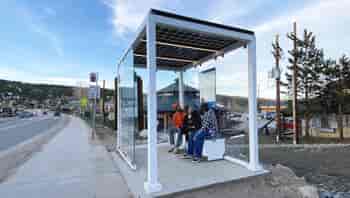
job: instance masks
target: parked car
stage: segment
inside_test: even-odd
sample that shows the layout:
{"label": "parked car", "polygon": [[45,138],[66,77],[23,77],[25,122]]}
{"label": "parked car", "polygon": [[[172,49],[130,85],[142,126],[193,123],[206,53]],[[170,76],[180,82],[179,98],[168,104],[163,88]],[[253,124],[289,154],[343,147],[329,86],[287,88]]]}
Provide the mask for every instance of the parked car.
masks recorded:
{"label": "parked car", "polygon": [[292,130],[294,128],[293,125],[294,127],[293,122],[293,118],[291,117],[285,117],[282,121],[282,127],[287,130]]}
{"label": "parked car", "polygon": [[35,115],[31,112],[25,111],[21,112],[20,112],[17,114],[19,118],[29,118],[34,116]]}
{"label": "parked car", "polygon": [[11,117],[15,116],[15,111],[11,108],[7,107],[3,107],[5,108],[0,109],[0,112],[1,116],[0,117]]}
{"label": "parked car", "polygon": [[61,113],[59,111],[55,111],[54,114],[55,118],[56,117],[60,116]]}

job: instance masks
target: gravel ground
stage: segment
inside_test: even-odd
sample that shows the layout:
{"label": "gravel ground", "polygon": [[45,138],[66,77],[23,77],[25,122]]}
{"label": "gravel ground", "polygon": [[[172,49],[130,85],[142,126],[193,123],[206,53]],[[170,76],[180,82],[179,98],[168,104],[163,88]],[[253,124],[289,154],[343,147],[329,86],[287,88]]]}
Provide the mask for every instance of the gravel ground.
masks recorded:
{"label": "gravel ground", "polygon": [[350,146],[331,148],[323,148],[321,146],[318,148],[268,148],[260,149],[261,159],[264,164],[281,164],[290,168],[300,177],[305,177],[306,181],[317,186],[321,191],[340,192],[346,192],[350,193]]}

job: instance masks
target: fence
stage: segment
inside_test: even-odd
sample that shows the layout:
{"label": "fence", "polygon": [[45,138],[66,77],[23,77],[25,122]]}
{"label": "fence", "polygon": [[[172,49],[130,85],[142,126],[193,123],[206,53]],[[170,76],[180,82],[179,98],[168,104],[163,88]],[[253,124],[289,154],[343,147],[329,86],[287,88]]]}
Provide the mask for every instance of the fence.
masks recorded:
{"label": "fence", "polygon": [[[312,136],[319,137],[327,137],[331,138],[335,137],[339,137],[338,125],[337,120],[337,115],[335,114],[331,114],[329,115],[321,115],[315,116],[311,119],[309,124],[310,128],[309,134]],[[345,114],[344,116],[343,114],[343,127],[344,137],[350,137],[350,116],[349,114]],[[305,135],[305,120],[302,120],[302,134]]]}

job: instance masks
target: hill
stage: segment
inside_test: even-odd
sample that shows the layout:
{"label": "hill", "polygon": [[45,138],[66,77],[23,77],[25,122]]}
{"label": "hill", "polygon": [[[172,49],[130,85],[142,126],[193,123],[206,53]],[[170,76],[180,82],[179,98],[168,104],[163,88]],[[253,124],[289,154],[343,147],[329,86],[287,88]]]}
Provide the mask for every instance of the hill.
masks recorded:
{"label": "hill", "polygon": [[38,101],[42,101],[46,99],[58,98],[64,96],[73,96],[73,87],[69,86],[58,85],[40,84],[27,83],[15,81],[11,81],[5,80],[0,79],[0,97],[11,96],[18,96],[22,98],[38,100]]}
{"label": "hill", "polygon": [[[74,92],[76,87],[72,86],[57,85],[47,84],[40,84],[28,83],[16,81],[12,81],[0,79],[0,100],[6,96],[10,96],[14,97],[18,96],[21,98],[42,101],[48,99],[55,99],[65,97],[74,97]],[[113,96],[115,91],[111,89],[105,89],[105,96]]]}

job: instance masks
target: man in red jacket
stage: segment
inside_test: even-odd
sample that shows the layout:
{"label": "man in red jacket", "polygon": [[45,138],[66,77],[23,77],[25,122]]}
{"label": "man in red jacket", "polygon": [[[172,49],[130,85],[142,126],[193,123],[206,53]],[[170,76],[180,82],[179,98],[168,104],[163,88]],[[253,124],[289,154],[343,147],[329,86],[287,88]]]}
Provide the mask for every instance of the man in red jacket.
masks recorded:
{"label": "man in red jacket", "polygon": [[[185,115],[185,114],[179,105],[176,105],[175,108],[175,112],[172,117],[172,122],[173,126],[170,130],[169,133],[170,145],[172,146],[169,152],[177,151],[177,149],[182,143],[181,130],[182,126],[183,128],[183,123]],[[175,145],[175,143],[175,134],[177,134],[177,140]]]}

